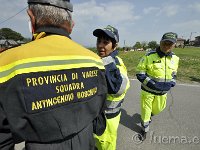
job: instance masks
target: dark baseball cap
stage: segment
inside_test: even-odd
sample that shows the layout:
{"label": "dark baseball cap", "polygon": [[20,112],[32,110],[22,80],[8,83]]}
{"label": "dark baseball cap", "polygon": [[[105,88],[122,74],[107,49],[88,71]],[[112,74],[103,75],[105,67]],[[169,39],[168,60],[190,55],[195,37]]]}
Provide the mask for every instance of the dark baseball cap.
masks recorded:
{"label": "dark baseball cap", "polygon": [[108,25],[108,26],[102,29],[97,29],[93,31],[93,35],[97,37],[99,37],[104,34],[105,34],[116,41],[117,44],[119,41],[119,37],[118,30],[110,25]]}
{"label": "dark baseball cap", "polygon": [[161,39],[161,42],[165,41],[169,41],[173,43],[176,43],[178,35],[176,33],[172,32],[168,32],[164,34]]}
{"label": "dark baseball cap", "polygon": [[28,0],[28,4],[37,4],[50,5],[61,8],[66,9],[72,12],[73,12],[73,6],[70,2],[70,0]]}

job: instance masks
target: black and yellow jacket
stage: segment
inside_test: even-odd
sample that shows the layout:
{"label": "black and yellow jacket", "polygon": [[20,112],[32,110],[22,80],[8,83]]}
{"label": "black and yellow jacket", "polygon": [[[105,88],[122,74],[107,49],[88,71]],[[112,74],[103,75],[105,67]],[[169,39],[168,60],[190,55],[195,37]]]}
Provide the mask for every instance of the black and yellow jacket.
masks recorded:
{"label": "black and yellow jacket", "polygon": [[142,57],[137,67],[137,73],[136,75],[138,80],[142,83],[141,88],[143,90],[156,95],[162,95],[167,93],[171,88],[175,86],[176,82],[176,77],[179,61],[179,57],[177,56],[172,52],[166,54],[161,51],[160,47],[155,50],[149,51],[146,55]]}
{"label": "black and yellow jacket", "polygon": [[[89,131],[84,134],[91,134],[92,137],[92,131],[88,129],[92,122],[100,113],[105,101],[107,91],[104,72],[104,67],[102,61],[97,55],[74,42],[70,38],[62,29],[52,28],[44,28],[37,31],[38,34],[34,37],[35,40],[22,46],[5,51],[0,54],[0,149],[5,150],[12,149],[15,143],[25,141],[29,143],[58,143],[74,137],[86,129]],[[76,148],[72,146],[81,144],[81,139],[77,139],[80,143],[71,143],[70,149],[79,149],[86,150],[89,148]],[[88,143],[88,139],[86,138],[86,144]]]}

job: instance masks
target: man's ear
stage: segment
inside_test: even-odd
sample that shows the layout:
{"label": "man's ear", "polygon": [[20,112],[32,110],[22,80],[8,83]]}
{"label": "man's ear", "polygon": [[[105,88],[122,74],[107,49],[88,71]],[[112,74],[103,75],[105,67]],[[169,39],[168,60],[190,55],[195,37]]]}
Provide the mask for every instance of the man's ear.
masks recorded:
{"label": "man's ear", "polygon": [[75,23],[72,19],[71,27],[69,31],[70,35],[72,31],[75,24]]}
{"label": "man's ear", "polygon": [[74,26],[74,22],[73,20],[70,24],[68,21],[64,21],[65,22],[61,25],[62,29],[63,27],[70,35]]}
{"label": "man's ear", "polygon": [[31,23],[32,27],[32,33],[34,33],[36,28],[36,22],[35,17],[31,9],[28,9],[27,12],[30,18]]}

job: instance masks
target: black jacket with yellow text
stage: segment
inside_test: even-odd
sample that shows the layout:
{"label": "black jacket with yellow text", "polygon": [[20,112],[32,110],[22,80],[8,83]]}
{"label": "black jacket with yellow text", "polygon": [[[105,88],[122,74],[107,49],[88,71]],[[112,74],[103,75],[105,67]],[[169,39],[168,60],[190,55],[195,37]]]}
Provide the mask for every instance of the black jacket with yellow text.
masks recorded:
{"label": "black jacket with yellow text", "polygon": [[[92,147],[91,143],[89,143],[86,135],[91,135],[90,137],[92,140],[92,122],[99,114],[102,110],[106,96],[106,91],[107,91],[104,72],[104,67],[102,61],[97,55],[74,42],[60,29],[44,29],[35,36],[35,40],[29,43],[19,47],[7,50],[0,54],[0,150],[6,150],[13,149],[14,144],[24,141],[28,143],[48,144],[57,143],[68,141],[68,146],[61,146],[56,148],[45,146],[47,147],[29,148],[30,149],[63,149],[86,150],[91,149],[86,146]],[[78,143],[77,143],[70,139],[77,139]],[[83,147],[85,142],[86,147]],[[84,141],[84,136],[86,136]]]}

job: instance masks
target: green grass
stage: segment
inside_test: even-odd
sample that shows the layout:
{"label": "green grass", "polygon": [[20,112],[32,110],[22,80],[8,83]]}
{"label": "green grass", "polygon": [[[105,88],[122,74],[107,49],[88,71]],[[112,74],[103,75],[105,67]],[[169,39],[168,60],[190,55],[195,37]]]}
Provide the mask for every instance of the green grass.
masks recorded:
{"label": "green grass", "polygon": [[[177,76],[177,80],[178,82],[187,83],[200,83],[200,48],[191,48],[189,47],[184,49],[178,48],[177,48],[173,50],[178,57],[180,58],[178,72]],[[146,52],[136,51],[131,51],[129,52],[120,52],[119,57],[121,57],[123,60],[127,68],[128,72],[128,76],[131,78],[136,78],[135,75],[136,67],[140,59]]]}

